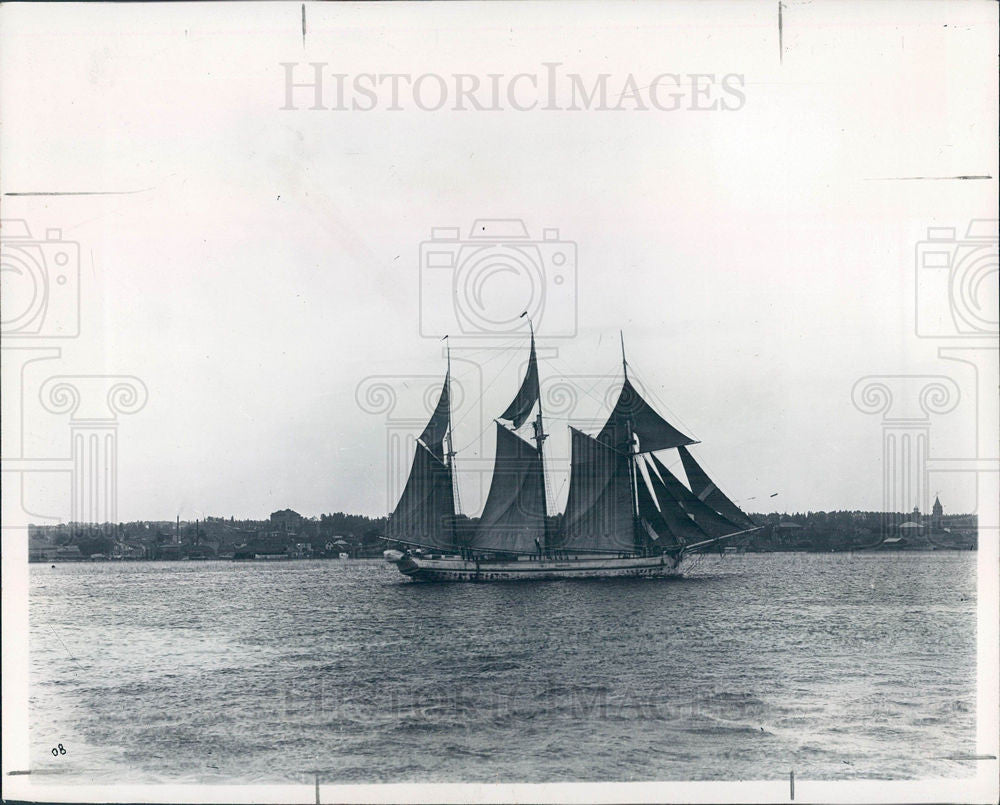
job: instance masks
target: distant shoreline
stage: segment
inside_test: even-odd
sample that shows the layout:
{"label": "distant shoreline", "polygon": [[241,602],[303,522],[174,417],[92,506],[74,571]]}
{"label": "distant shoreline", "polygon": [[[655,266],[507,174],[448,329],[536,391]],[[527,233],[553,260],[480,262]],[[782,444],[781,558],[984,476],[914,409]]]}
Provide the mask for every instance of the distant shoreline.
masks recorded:
{"label": "distant shoreline", "polygon": [[[30,565],[85,564],[132,564],[147,563],[170,564],[212,563],[267,564],[312,561],[337,562],[377,561],[382,557],[373,555],[356,557],[309,557],[283,556],[268,558],[246,558],[216,557],[192,559],[185,558],[179,559],[68,558],[55,560],[29,559]],[[921,547],[917,548],[876,546],[872,548],[856,548],[819,550],[795,549],[751,550],[724,553],[729,557],[747,554],[822,554],[881,554],[962,553],[977,552],[978,547]],[[707,551],[700,555],[719,556],[719,552]]]}
{"label": "distant shoreline", "polygon": [[[266,520],[245,520],[210,516],[192,521],[137,521],[95,524],[28,525],[28,558],[31,563],[70,561],[187,561],[210,560],[284,561],[295,559],[381,558],[386,545],[387,521],[339,512],[308,518],[288,508],[272,512]],[[847,511],[770,514],[749,513],[748,517],[760,527],[726,548],[726,552],[812,552],[970,550],[978,545],[978,517],[966,514],[944,514],[937,499],[932,514]],[[454,524],[455,544],[470,544],[479,520],[459,515]],[[548,517],[548,533],[559,539],[562,515]]]}

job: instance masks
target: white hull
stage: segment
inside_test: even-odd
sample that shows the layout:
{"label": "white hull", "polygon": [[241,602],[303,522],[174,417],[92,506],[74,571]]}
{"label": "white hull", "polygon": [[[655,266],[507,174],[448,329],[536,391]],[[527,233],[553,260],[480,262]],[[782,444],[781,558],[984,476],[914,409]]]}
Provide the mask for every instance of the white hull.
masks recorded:
{"label": "white hull", "polygon": [[506,581],[531,581],[561,579],[627,577],[665,577],[682,575],[686,557],[676,558],[667,555],[638,557],[583,556],[566,559],[521,557],[515,560],[465,559],[459,556],[422,556],[386,550],[385,559],[403,574],[417,581],[452,581],[475,582]]}

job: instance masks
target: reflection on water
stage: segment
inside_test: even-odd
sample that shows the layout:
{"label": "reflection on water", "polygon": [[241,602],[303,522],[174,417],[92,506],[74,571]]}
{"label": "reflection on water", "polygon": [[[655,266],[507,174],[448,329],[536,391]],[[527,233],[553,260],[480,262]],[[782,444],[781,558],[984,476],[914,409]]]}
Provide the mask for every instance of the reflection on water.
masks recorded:
{"label": "reflection on water", "polygon": [[[764,779],[796,775],[814,779],[957,777],[973,774],[973,763],[943,758],[975,753],[975,553],[753,554],[706,558],[688,578],[676,581],[633,579],[475,585],[414,584],[381,562],[61,564],[31,567],[31,731],[33,775],[58,774],[59,781],[306,782],[317,768],[328,782]],[[62,742],[68,754],[50,754]]]}

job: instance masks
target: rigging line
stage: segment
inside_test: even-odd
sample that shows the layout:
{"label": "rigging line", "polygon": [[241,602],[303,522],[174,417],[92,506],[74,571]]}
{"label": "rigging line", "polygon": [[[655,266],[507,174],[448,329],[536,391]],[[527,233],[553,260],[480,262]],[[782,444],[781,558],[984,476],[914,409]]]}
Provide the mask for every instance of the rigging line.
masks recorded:
{"label": "rigging line", "polygon": [[[664,448],[666,449],[651,452],[656,454],[662,464],[676,476],[680,474],[675,469],[680,462],[680,457],[675,448]],[[690,482],[687,478],[686,471],[684,471],[684,478],[689,487]],[[666,463],[671,454],[673,457],[673,461]],[[663,454],[668,454],[665,458]],[[680,469],[683,470],[682,464]],[[683,486],[685,482],[681,482]],[[680,478],[677,479],[680,483]]]}
{"label": "rigging line", "polygon": [[473,355],[484,352],[492,352],[493,354],[484,360],[475,364],[475,368],[468,368],[463,371],[456,373],[453,372],[453,378],[461,379],[472,375],[477,369],[481,371],[481,369],[492,361],[504,355],[507,350],[516,346],[512,343],[493,350],[480,350],[474,353],[460,356],[459,360],[465,360]]}
{"label": "rigging line", "polygon": [[568,473],[566,473],[566,477],[564,477],[560,485],[558,490],[556,490],[554,499],[558,499],[562,494],[563,489],[565,488],[568,481]]}
{"label": "rigging line", "polygon": [[545,418],[548,420],[553,420],[557,421],[570,423],[575,422],[579,422],[581,418],[579,417],[571,417],[551,416],[546,413]]}
{"label": "rigging line", "polygon": [[463,446],[456,449],[456,453],[462,452],[478,442],[485,433],[494,425],[495,421],[491,420],[489,424],[485,427],[469,442]]}
{"label": "rigging line", "polygon": [[[490,389],[503,373],[517,353],[511,352],[507,360],[494,377],[481,391],[475,402],[478,403],[482,401],[485,394]],[[453,422],[453,427],[463,421],[471,411],[470,406],[463,415],[458,420]]]}
{"label": "rigging line", "polygon": [[[547,358],[540,358],[553,366],[559,372],[558,377],[562,380],[581,390],[585,397],[586,395],[600,404],[602,412],[610,413],[605,400],[598,397],[593,394],[593,390],[601,383],[609,379],[613,380],[617,373],[604,375],[599,376],[589,388],[585,388],[581,385],[573,382],[571,379],[572,375],[564,373],[562,369],[554,364],[553,359]],[[563,418],[546,415],[548,418],[561,419]]]}
{"label": "rigging line", "polygon": [[[553,495],[551,487],[551,477],[550,479],[551,470],[548,474],[544,470],[545,461],[544,452],[544,441],[540,457],[542,464],[543,470],[542,474],[543,478],[543,494],[545,497],[545,505],[546,519],[552,515],[551,513],[556,507],[556,501]],[[550,500],[552,504],[551,509],[549,505]]]}
{"label": "rigging line", "polygon": [[[643,384],[643,389],[648,391],[651,397],[669,414],[670,418],[681,425],[685,433],[693,437],[695,436],[695,430],[687,425],[680,416],[675,414],[663,400],[659,397],[654,388],[645,383],[643,376],[640,372],[636,372],[633,366],[633,372]],[[710,477],[715,487],[722,492],[722,486],[719,482],[719,477],[716,472],[717,469],[700,457],[696,461]],[[679,460],[679,455],[668,467],[673,468]],[[728,482],[726,482],[726,488],[730,488]]]}
{"label": "rigging line", "polygon": [[462,374],[468,374],[472,372],[476,369],[480,369],[500,357],[506,354],[507,349],[495,351],[487,357],[478,360],[479,356],[485,354],[484,352],[478,353],[474,355],[464,355],[454,356],[458,360],[472,364],[474,366],[467,367],[463,370]]}
{"label": "rigging line", "polygon": [[504,352],[512,348],[520,343],[520,339],[509,339],[491,347],[485,346],[477,348],[461,348],[461,354],[452,357],[468,358],[487,353],[495,354]]}
{"label": "rigging line", "polygon": [[556,365],[557,359],[544,357],[539,360],[544,360],[557,369],[559,378],[583,390],[586,395],[590,396],[602,405],[602,407],[606,406],[606,401],[595,396],[591,393],[596,387],[600,383],[609,379],[614,380],[617,375],[617,371],[598,376],[594,383],[590,385],[589,389],[584,388],[583,386],[572,381],[573,376],[572,372],[567,373],[564,369]]}
{"label": "rigging line", "polygon": [[682,418],[671,409],[657,393],[655,387],[645,381],[643,374],[635,370],[634,366],[630,364],[634,376],[636,376],[642,385],[642,390],[648,393],[670,417],[674,421],[678,422],[684,429],[684,432],[689,435],[693,435],[695,430],[688,425]]}

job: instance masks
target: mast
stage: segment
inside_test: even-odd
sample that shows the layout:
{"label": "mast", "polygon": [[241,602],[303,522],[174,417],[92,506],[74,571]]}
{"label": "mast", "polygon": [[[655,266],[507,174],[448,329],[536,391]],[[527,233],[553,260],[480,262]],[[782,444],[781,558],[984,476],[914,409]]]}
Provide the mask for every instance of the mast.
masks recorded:
{"label": "mast", "polygon": [[447,335],[442,339],[446,341],[447,370],[446,375],[446,379],[448,399],[448,418],[446,434],[447,445],[446,458],[446,463],[450,469],[452,467],[455,454],[453,447],[451,400],[451,380],[450,343]]}
{"label": "mast", "polygon": [[454,506],[454,511],[451,520],[451,536],[453,544],[458,545],[457,516],[461,510],[459,492],[454,465],[455,451],[453,445],[452,416],[452,406],[450,344],[447,334],[443,339],[446,343],[447,370],[446,375],[446,391],[448,398],[448,415],[446,435],[446,466],[448,467]]}
{"label": "mast", "polygon": [[[523,553],[544,554],[553,547],[549,538],[547,518],[547,494],[543,462],[545,434],[541,404],[533,325],[528,312],[524,310],[518,318],[527,318],[531,336],[529,359],[524,377],[514,398],[497,420],[497,448],[490,491],[474,535],[475,547],[513,550]],[[537,403],[538,411],[532,422],[534,445],[525,437],[517,436],[515,432],[529,421]],[[499,421],[509,420],[509,429]]]}
{"label": "mast", "polygon": [[[634,434],[632,416],[628,415],[626,422],[628,461],[629,466],[628,473],[630,488],[630,499],[632,508],[633,538],[638,543],[639,512],[638,510],[637,489],[638,480],[636,470]],[[623,331],[620,329],[620,338],[624,379],[624,385],[628,385],[627,363],[624,346]]]}
{"label": "mast", "polygon": [[[543,446],[547,435],[544,431],[542,405],[540,390],[540,379],[538,381],[537,414],[533,425],[534,439],[542,469],[542,499],[543,527],[543,552],[547,553],[551,549],[549,530],[547,502],[547,488],[545,482],[544,457]],[[534,351],[534,341],[533,324],[526,310],[520,316],[527,318],[531,337],[532,351]],[[537,356],[535,359],[537,368]]]}

